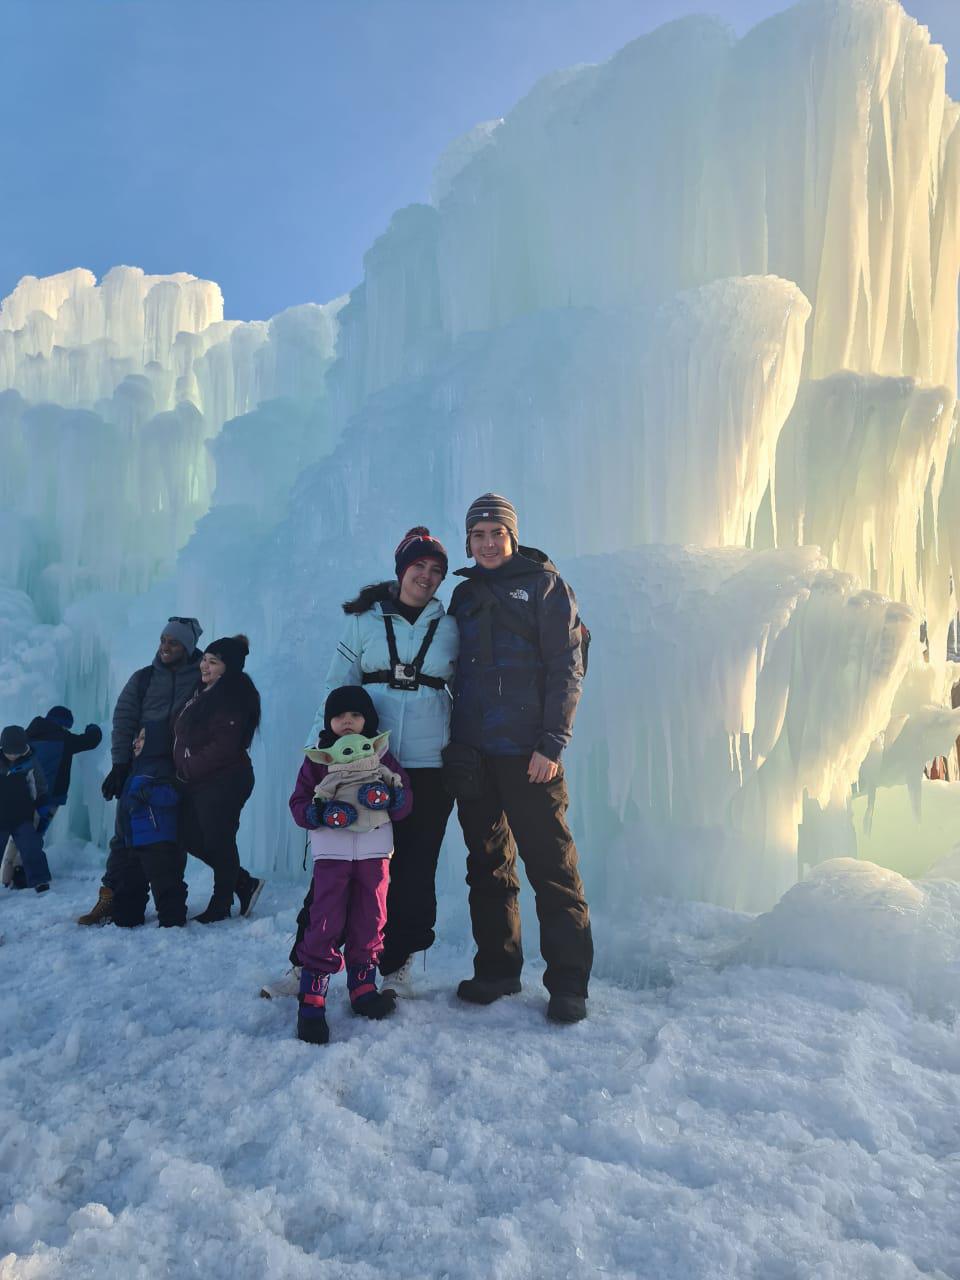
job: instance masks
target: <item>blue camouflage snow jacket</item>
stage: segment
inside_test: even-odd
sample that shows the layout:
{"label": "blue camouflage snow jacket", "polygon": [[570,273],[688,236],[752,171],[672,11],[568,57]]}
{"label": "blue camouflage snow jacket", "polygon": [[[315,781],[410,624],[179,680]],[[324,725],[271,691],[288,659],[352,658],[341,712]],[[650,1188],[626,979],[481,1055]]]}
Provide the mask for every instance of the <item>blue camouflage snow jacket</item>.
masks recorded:
{"label": "blue camouflage snow jacket", "polygon": [[524,546],[493,571],[474,566],[456,571],[464,580],[453,593],[448,612],[456,620],[461,637],[455,677],[451,740],[491,755],[526,755],[536,750],[556,762],[570,740],[583,677],[580,620],[575,595],[543,552]]}

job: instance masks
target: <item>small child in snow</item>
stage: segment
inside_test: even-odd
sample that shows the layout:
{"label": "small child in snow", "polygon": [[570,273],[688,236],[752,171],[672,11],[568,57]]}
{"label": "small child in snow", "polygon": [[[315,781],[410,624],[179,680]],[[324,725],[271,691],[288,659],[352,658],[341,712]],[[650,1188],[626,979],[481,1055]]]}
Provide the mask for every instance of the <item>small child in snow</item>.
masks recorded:
{"label": "small child in snow", "polygon": [[393,851],[392,820],[403,820],[413,807],[409,779],[397,760],[386,750],[388,733],[377,735],[378,721],[363,688],[347,685],[332,691],[325,704],[325,727],[315,748],[306,753],[289,806],[296,823],[309,831],[314,867],[309,915],[302,939],[297,944],[297,962],[302,966],[297,1034],[301,1040],[323,1044],[330,1038],[324,1011],[329,979],[346,964],[351,1006],[355,1014],[378,1019],[394,1012],[396,993],[376,990],[377,964],[383,945],[390,858]]}
{"label": "small child in snow", "polygon": [[47,782],[21,726],[9,725],[0,732],[0,849],[4,849],[11,838],[19,852],[21,866],[4,857],[4,883],[9,887],[19,889],[33,887],[38,894],[49,889],[50,871],[43,845],[42,831],[50,817]]}
{"label": "small child in snow", "polygon": [[133,762],[120,794],[118,806],[119,830],[123,833],[124,845],[115,849],[116,867],[112,919],[120,928],[144,925],[148,892],[152,892],[160,927],[183,926],[186,922],[187,887],[184,881],[186,854],[177,843],[179,801],[171,752],[170,731],[167,721],[154,721],[143,725],[133,743]]}

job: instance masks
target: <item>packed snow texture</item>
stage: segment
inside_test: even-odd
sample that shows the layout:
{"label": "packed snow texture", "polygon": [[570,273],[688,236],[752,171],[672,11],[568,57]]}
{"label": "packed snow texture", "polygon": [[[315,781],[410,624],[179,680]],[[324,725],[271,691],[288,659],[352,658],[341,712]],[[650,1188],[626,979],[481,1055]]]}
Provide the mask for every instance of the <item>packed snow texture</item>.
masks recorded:
{"label": "packed snow texture", "polygon": [[[593,981],[588,1021],[571,1030],[546,1023],[539,965],[527,965],[523,995],[486,1009],[468,1008],[451,997],[470,956],[449,942],[434,948],[394,1018],[376,1025],[351,1016],[340,978],[331,997],[332,1044],[322,1049],[295,1041],[293,1001],[258,999],[259,984],[278,973],[300,899],[300,886],[268,887],[254,919],[188,930],[78,930],[69,918],[88,904],[97,879],[59,878],[46,898],[10,894],[0,903],[4,962],[18,978],[0,988],[0,1015],[11,1047],[0,1065],[0,1275],[5,1280],[128,1280],[165,1274],[305,1280],[315,1276],[536,1280],[547,1276],[735,1280],[748,1276],[815,1276],[820,1280],[944,1280],[960,1271],[957,1230],[960,1069],[955,1030],[916,1008],[875,939],[893,940],[897,958],[924,957],[922,972],[956,1015],[956,973],[946,943],[960,928],[956,884],[935,899],[934,885],[876,890],[877,868],[821,886],[832,931],[828,940],[803,906],[784,904],[784,939],[751,965],[735,959],[763,924],[699,904],[640,906],[632,932],[600,928],[602,970],[644,965],[640,989],[606,975]],[[52,986],[71,993],[57,1015],[22,993]],[[944,943],[942,954],[926,954],[930,936]]]}
{"label": "packed snow texture", "polygon": [[796,965],[831,972],[839,971],[871,981],[880,981],[906,990],[924,1008],[941,1015],[956,1006],[960,968],[960,886],[955,879],[911,880],[867,861],[835,858],[816,867],[805,880],[792,887],[769,913],[757,917],[736,957],[762,964]]}
{"label": "packed snow texture", "polygon": [[[578,592],[595,644],[570,762],[574,823],[595,903],[634,905],[644,892],[698,895],[729,906],[769,907],[805,865],[857,845],[850,790],[918,783],[922,750],[944,739],[945,643],[960,560],[960,473],[955,438],[959,111],[944,95],[944,54],[894,0],[808,0],[736,41],[720,22],[677,21],[631,44],[607,63],[551,74],[506,116],[455,142],[439,164],[433,203],[401,209],[364,257],[364,278],[344,301],[292,309],[266,323],[224,322],[217,287],[187,276],[149,277],[131,267],[24,281],[2,305],[0,424],[5,455],[14,458],[1,518],[0,582],[31,597],[39,624],[71,629],[61,696],[82,720],[107,721],[121,683],[150,657],[167,613],[197,614],[207,636],[246,631],[266,713],[254,754],[259,783],[242,825],[243,856],[256,869],[291,874],[302,854],[284,804],[340,625],[339,602],[388,570],[403,530],[425,521],[457,557],[465,507],[484,488],[508,493],[520,512],[522,539],[547,549]],[[89,787],[70,809],[74,828],[104,843],[113,818]],[[926,616],[937,696],[909,682]],[[42,431],[66,442],[31,465],[28,441]],[[459,872],[444,887],[462,894]]]}

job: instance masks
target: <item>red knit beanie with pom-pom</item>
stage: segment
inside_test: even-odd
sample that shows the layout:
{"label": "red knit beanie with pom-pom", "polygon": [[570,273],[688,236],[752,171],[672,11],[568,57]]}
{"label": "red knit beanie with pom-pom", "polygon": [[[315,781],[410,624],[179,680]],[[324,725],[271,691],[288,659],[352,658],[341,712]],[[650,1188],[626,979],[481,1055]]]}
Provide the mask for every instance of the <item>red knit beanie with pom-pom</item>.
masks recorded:
{"label": "red knit beanie with pom-pom", "polygon": [[429,529],[424,526],[416,526],[408,531],[397,547],[395,553],[395,569],[398,582],[402,581],[405,572],[416,560],[427,558],[434,559],[440,564],[445,578],[448,571],[448,559],[446,550],[441,542],[430,534]]}

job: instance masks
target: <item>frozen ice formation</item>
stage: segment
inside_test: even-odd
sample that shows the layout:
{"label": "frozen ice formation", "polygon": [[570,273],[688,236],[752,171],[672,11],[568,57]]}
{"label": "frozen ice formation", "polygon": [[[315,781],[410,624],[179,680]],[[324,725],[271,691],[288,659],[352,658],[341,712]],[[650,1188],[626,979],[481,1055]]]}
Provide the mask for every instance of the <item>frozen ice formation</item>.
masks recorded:
{"label": "frozen ice formation", "polygon": [[65,653],[73,638],[68,627],[43,625],[40,621],[32,601],[26,593],[0,586],[0,702],[4,723],[27,724],[34,715],[44,712],[59,701],[66,674]]}
{"label": "frozen ice formation", "polygon": [[[484,488],[508,492],[521,513],[521,536],[549,551],[579,593],[595,645],[570,761],[574,820],[593,901],[628,912],[638,893],[686,895],[758,910],[770,906],[805,866],[876,840],[887,791],[918,787],[923,758],[954,733],[945,652],[960,561],[960,468],[956,442],[959,110],[944,94],[944,54],[894,0],[807,0],[736,41],[718,21],[683,19],[632,43],[606,63],[548,75],[505,117],[456,140],[438,164],[432,202],[399,210],[365,256],[363,279],[345,300],[294,308],[266,322],[225,321],[215,284],[116,267],[99,283],[83,270],[21,283],[0,309],[0,440],[10,464],[0,478],[0,583],[31,598],[39,620],[71,629],[61,692],[81,717],[106,719],[121,680],[144,661],[167,612],[197,613],[209,635],[244,629],[266,712],[254,759],[260,782],[243,819],[244,858],[262,870],[295,871],[301,850],[282,808],[338,629],[340,600],[388,568],[399,533],[423,520],[457,553],[465,507]],[[105,840],[110,817],[93,794],[77,799],[76,823]],[[920,620],[929,635],[929,674],[920,675]]]}
{"label": "frozen ice formation", "polygon": [[497,128],[503,123],[502,118],[480,123],[452,142],[441,155],[435,166],[431,191],[432,203],[437,206],[449,192],[453,181],[474,156],[488,144]]}
{"label": "frozen ice formation", "polygon": [[278,395],[316,393],[336,338],[335,316],[343,300],[324,308],[308,303],[280,314],[268,323],[224,321],[220,286],[184,273],[151,277],[138,268],[122,266],[111,269],[98,284],[92,272],[77,269],[46,278],[25,277],[0,305],[0,390],[15,389],[32,402],[52,401],[66,407],[98,409],[122,395],[128,379],[147,380],[155,411],[166,411],[187,400],[203,413],[212,436],[226,420]]}
{"label": "frozen ice formation", "polygon": [[706,547],[743,545],[749,541],[774,470],[778,438],[797,395],[804,349],[804,329],[811,310],[808,301],[794,284],[769,276],[717,281],[676,297],[656,312],[642,370],[642,455],[637,475],[636,506],[642,513],[639,542],[684,542]]}
{"label": "frozen ice formation", "polygon": [[915,617],[907,607],[861,589],[850,576],[830,571],[815,547],[779,552],[650,547],[572,562],[584,617],[603,616],[604,601],[617,596],[617,623],[598,636],[570,763],[574,815],[590,812],[580,838],[602,849],[611,902],[617,902],[617,885],[627,876],[645,894],[692,896],[754,911],[775,900],[797,877],[797,835],[805,794],[825,808],[845,798],[879,726],[885,725],[915,649]]}
{"label": "frozen ice formation", "polygon": [[960,252],[956,224],[960,110],[944,96],[945,53],[894,0],[808,0],[759,25],[737,44],[720,23],[704,18],[676,21],[627,46],[609,62],[543,81],[507,118],[457,178],[441,205],[441,293],[451,333],[499,326],[522,313],[555,306],[624,304],[722,276],[772,274],[794,281],[815,306],[805,360],[814,378],[846,368],[956,386],[956,278]]}
{"label": "frozen ice formation", "polygon": [[[227,421],[288,396],[296,401],[301,416],[313,411],[324,395],[324,378],[334,350],[341,299],[326,306],[307,304],[287,310],[266,323],[223,322],[219,286],[190,276],[150,277],[138,269],[121,267],[109,271],[99,286],[90,272],[78,270],[41,280],[25,277],[0,308],[0,441],[5,465],[0,473],[1,581],[31,592],[46,619],[56,619],[77,596],[100,590],[138,593],[175,567],[176,555],[210,505],[215,475],[207,443]],[[281,472],[301,456],[295,449],[275,461]]]}

